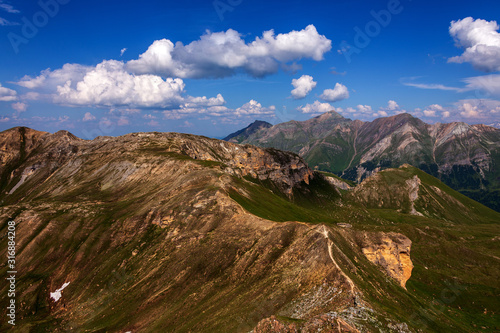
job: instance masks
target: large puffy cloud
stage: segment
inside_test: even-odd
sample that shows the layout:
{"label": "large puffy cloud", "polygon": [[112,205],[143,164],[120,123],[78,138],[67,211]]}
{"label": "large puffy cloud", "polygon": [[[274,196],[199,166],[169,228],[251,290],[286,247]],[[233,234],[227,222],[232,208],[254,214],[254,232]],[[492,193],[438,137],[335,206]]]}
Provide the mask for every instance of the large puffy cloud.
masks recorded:
{"label": "large puffy cloud", "polygon": [[319,97],[323,100],[329,102],[334,102],[342,100],[349,98],[349,94],[348,90],[346,86],[339,83],[336,83],[334,89],[328,89],[324,90],[322,95]]}
{"label": "large puffy cloud", "polygon": [[8,102],[11,101],[15,101],[18,99],[17,94],[18,93],[14,90],[4,87],[0,84],[0,101]]}
{"label": "large puffy cloud", "polygon": [[335,110],[329,103],[322,103],[319,101],[315,101],[315,102],[311,104],[307,104],[304,106],[299,107],[299,110],[303,113],[322,113],[330,111]]}
{"label": "large puffy cloud", "polygon": [[[119,108],[152,108],[178,110],[183,113],[191,113],[212,108],[216,111],[224,108],[225,100],[220,94],[212,98],[186,96],[184,92],[185,85],[182,78],[223,77],[242,71],[254,76],[263,76],[277,71],[279,67],[304,58],[320,61],[325,53],[331,49],[331,41],[317,32],[315,26],[311,25],[302,30],[276,35],[273,30],[267,31],[250,43],[246,43],[238,32],[231,29],[225,32],[212,33],[208,32],[197,40],[185,45],[179,42],[175,45],[170,41],[165,39],[156,41],[138,59],[127,62],[107,59],[96,66],[86,66],[78,64],[65,64],[62,68],[54,70],[46,69],[36,77],[26,76],[14,83],[31,91],[22,95],[22,100],[43,100],[62,105]],[[238,111],[234,110],[234,114],[250,114],[259,108],[251,103]],[[271,115],[274,111],[261,106],[261,111]]]}
{"label": "large puffy cloud", "polygon": [[81,81],[89,71],[93,71],[94,67],[77,64],[65,64],[62,68],[54,70],[48,69],[42,71],[38,77],[25,76],[19,81],[15,83],[18,85],[30,89],[50,90],[59,85],[64,85],[67,81],[77,82]]}
{"label": "large puffy cloud", "polygon": [[73,81],[69,80],[63,85],[57,87],[57,94],[54,100],[56,103],[78,106],[88,105],[89,106],[103,106],[107,107],[116,106],[149,107],[166,107],[179,105],[183,100],[181,96],[185,86],[183,80],[168,78],[165,80],[158,76],[150,75],[133,75],[127,72],[124,68],[124,63],[119,61],[109,60],[101,63],[92,70],[86,73],[82,80],[76,83],[76,87],[71,86]]}
{"label": "large puffy cloud", "polygon": [[488,72],[496,71],[500,71],[500,35],[498,32],[499,27],[496,21],[488,21],[480,19],[474,20],[471,16],[460,20],[451,22],[449,30],[450,34],[455,40],[458,46],[464,49],[463,55],[450,58],[448,62],[454,62],[459,63],[468,62],[472,64],[476,69]]}
{"label": "large puffy cloud", "polygon": [[[140,113],[140,109],[151,108],[163,109],[164,117],[168,119],[179,119],[189,115],[205,115],[231,117],[239,117],[256,115],[269,116],[274,116],[275,106],[265,107],[253,99],[240,107],[232,109],[225,106],[226,102],[221,93],[214,97],[184,95],[185,84],[181,78],[171,78],[163,79],[159,76],[148,74],[135,74],[128,72],[126,64],[122,61],[106,60],[94,67],[85,67],[77,65],[66,65],[56,71],[46,70],[36,77],[25,77],[16,84],[34,90],[22,96],[27,99],[29,93],[32,100],[49,100],[54,103],[63,105],[76,106],[104,107],[110,109],[109,114],[114,116],[132,113]],[[93,120],[91,113],[85,115],[83,121]],[[122,117],[121,123],[124,124],[127,118]]]}
{"label": "large puffy cloud", "polygon": [[295,99],[301,99],[307,96],[312,89],[316,87],[317,83],[317,82],[313,81],[313,77],[308,75],[303,75],[298,79],[294,79],[292,80],[292,84],[294,88],[291,92],[292,97]]}
{"label": "large puffy cloud", "polygon": [[138,74],[153,74],[185,78],[202,78],[225,77],[233,75],[241,71],[255,77],[262,77],[277,72],[280,64],[307,58],[319,61],[323,59],[323,55],[331,49],[331,41],[324,36],[319,34],[312,24],[302,30],[276,35],[273,30],[265,31],[262,37],[257,37],[252,43],[246,43],[241,37],[240,33],[231,29],[224,32],[208,32],[195,41],[185,45],[180,42],[174,43],[167,39],[157,40],[136,60],[132,60],[127,63],[128,70]]}

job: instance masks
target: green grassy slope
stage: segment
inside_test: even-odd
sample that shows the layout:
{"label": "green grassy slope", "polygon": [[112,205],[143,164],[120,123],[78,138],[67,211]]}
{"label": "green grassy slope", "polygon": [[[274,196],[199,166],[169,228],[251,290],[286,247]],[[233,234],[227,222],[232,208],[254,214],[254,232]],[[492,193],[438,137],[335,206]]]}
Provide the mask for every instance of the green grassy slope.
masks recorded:
{"label": "green grassy slope", "polygon": [[[355,262],[350,277],[360,286],[370,301],[378,307],[379,311],[388,313],[426,332],[439,332],[453,330],[463,332],[494,330],[500,328],[500,317],[495,309],[500,308],[500,284],[497,278],[500,274],[500,250],[497,236],[500,231],[500,214],[450,188],[435,178],[416,168],[408,167],[380,172],[381,178],[375,191],[385,191],[391,185],[404,186],[406,180],[418,175],[422,182],[421,194],[429,197],[419,199],[416,204],[417,210],[426,211],[432,216],[439,209],[438,217],[414,216],[396,211],[401,207],[383,208],[372,208],[368,205],[359,204],[354,196],[345,196],[349,203],[341,207],[332,203],[310,211],[299,203],[289,202],[265,188],[249,186],[245,188],[250,195],[246,197],[236,194],[232,195],[244,208],[257,215],[277,221],[293,220],[304,221],[304,214],[309,214],[309,222],[330,224],[336,231],[336,244],[344,255],[338,254],[347,267]],[[340,222],[353,224],[354,240],[358,232],[399,232],[409,237],[413,243],[411,256],[415,267],[406,291],[390,280],[350,246],[342,230],[335,227]],[[432,188],[439,188],[442,192],[463,204],[465,209],[459,210],[445,198],[438,197],[435,192],[427,191]]]}

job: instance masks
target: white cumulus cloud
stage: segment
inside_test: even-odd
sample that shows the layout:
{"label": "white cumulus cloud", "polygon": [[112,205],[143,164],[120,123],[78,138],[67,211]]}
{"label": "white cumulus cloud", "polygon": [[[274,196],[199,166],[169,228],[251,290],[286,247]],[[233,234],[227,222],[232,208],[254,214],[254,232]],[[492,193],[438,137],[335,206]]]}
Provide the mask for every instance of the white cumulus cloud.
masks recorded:
{"label": "white cumulus cloud", "polygon": [[307,58],[319,61],[323,59],[323,55],[331,49],[331,41],[318,33],[313,24],[302,30],[276,35],[273,30],[265,31],[262,36],[249,43],[244,42],[240,33],[232,29],[222,32],[207,32],[197,40],[185,45],[180,42],[174,43],[167,39],[156,40],[137,60],[132,60],[127,63],[128,70],[138,74],[153,74],[185,78],[204,78],[225,77],[233,75],[239,72],[243,72],[255,77],[262,77],[277,72],[280,64]]}
{"label": "white cumulus cloud", "polygon": [[14,110],[19,113],[24,112],[27,110],[28,105],[26,103],[20,102],[16,102],[11,105]]}
{"label": "white cumulus cloud", "polygon": [[372,107],[368,105],[358,105],[357,108],[358,112],[363,113],[372,113]]}
{"label": "white cumulus cloud", "polygon": [[0,101],[6,102],[15,101],[18,99],[17,94],[18,93],[14,90],[4,87],[0,84]]}
{"label": "white cumulus cloud", "polygon": [[322,100],[330,102],[334,102],[342,100],[349,98],[349,94],[348,90],[346,86],[339,83],[336,83],[334,89],[328,89],[324,90],[322,95],[320,97]]}
{"label": "white cumulus cloud", "polygon": [[470,104],[472,103],[464,103],[458,108],[461,110],[460,115],[466,118],[479,118],[481,113],[481,110],[475,105]]}
{"label": "white cumulus cloud", "polygon": [[182,80],[169,78],[165,80],[158,76],[150,75],[133,75],[125,71],[123,62],[112,60],[108,60],[101,63],[92,70],[86,73],[82,80],[74,85],[71,80],[66,81],[63,85],[57,87],[57,95],[53,100],[58,103],[78,106],[82,105],[95,106],[104,106],[108,107],[115,106],[148,107],[165,107],[173,105],[179,105],[182,101],[181,93],[184,91],[184,84]]}
{"label": "white cumulus cloud", "polygon": [[[423,110],[423,112],[424,116],[429,117],[437,117],[441,115],[442,117],[444,112],[447,112],[441,105],[437,104],[432,104]],[[447,114],[449,117],[449,112]]]}
{"label": "white cumulus cloud", "polygon": [[90,121],[96,120],[96,117],[89,112],[86,112],[82,120],[83,121],[85,122]]}
{"label": "white cumulus cloud", "polygon": [[299,110],[303,113],[322,113],[334,110],[334,107],[332,106],[328,103],[322,103],[319,101],[315,101],[315,102],[311,104],[307,104],[304,106],[299,107]]}
{"label": "white cumulus cloud", "polygon": [[61,68],[52,71],[50,68],[42,71],[38,77],[25,76],[19,81],[14,83],[20,86],[30,89],[52,90],[59,85],[64,85],[67,81],[78,82],[82,80],[88,72],[94,69],[92,66],[85,66],[78,64],[66,64]]}
{"label": "white cumulus cloud", "polygon": [[273,115],[275,111],[275,106],[265,107],[264,107],[258,102],[254,100],[251,100],[247,103],[246,103],[240,107],[235,110],[235,114],[239,116],[248,115]]}
{"label": "white cumulus cloud", "polygon": [[464,49],[463,55],[450,58],[449,62],[461,63],[468,62],[472,64],[474,68],[482,71],[491,72],[500,70],[500,33],[498,32],[499,26],[496,21],[488,21],[481,19],[474,20],[471,16],[460,20],[451,22],[449,30],[450,34],[455,40],[458,46]]}
{"label": "white cumulus cloud", "polygon": [[186,102],[184,103],[184,107],[188,108],[205,107],[220,106],[225,104],[226,102],[221,94],[219,94],[215,97],[207,98],[206,96],[196,97],[194,97],[190,96],[186,98]]}
{"label": "white cumulus cloud", "polygon": [[294,79],[292,80],[292,84],[294,88],[291,92],[292,97],[295,99],[301,99],[307,96],[312,89],[316,87],[317,83],[317,82],[313,81],[313,77],[309,75],[303,75],[298,79]]}
{"label": "white cumulus cloud", "polygon": [[237,117],[235,118],[254,116],[258,115],[261,116],[269,116],[273,117],[277,108],[273,105],[266,107],[260,103],[253,99],[237,108],[229,108],[223,105],[217,105],[223,100],[221,95],[218,103],[213,103],[219,96],[216,98],[206,99],[207,101],[212,100],[212,103],[206,103],[192,104],[192,102],[188,102],[180,106],[180,108],[172,110],[167,110],[163,112],[165,119],[180,119],[191,114],[205,115],[219,117]]}
{"label": "white cumulus cloud", "polygon": [[399,110],[399,106],[397,102],[393,100],[389,100],[388,103],[387,110],[394,111]]}

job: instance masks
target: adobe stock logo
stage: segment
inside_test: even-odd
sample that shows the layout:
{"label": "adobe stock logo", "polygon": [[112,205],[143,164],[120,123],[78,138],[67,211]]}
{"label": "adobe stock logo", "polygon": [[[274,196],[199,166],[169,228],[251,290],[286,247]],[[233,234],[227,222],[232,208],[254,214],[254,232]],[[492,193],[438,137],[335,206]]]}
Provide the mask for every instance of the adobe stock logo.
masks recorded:
{"label": "adobe stock logo", "polygon": [[50,19],[55,17],[59,13],[60,5],[67,5],[71,0],[40,0],[38,4],[41,10],[37,11],[30,20],[25,16],[22,18],[21,33],[20,35],[13,32],[8,33],[7,37],[11,44],[15,53],[19,54],[19,46],[22,44],[28,44],[31,39],[35,38],[41,28],[45,27],[49,23]]}
{"label": "adobe stock logo", "polygon": [[216,0],[212,3],[216,12],[219,17],[220,21],[224,21],[224,14],[227,12],[232,12],[235,8],[241,4],[243,0]]}

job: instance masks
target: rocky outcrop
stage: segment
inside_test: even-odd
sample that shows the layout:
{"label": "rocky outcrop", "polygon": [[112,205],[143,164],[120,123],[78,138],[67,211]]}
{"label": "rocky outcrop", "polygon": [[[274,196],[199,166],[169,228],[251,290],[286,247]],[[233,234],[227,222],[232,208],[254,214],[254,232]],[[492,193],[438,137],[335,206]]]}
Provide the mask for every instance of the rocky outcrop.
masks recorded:
{"label": "rocky outcrop", "polygon": [[410,203],[410,209],[409,213],[413,215],[422,216],[424,215],[422,214],[415,209],[415,201],[418,199],[419,195],[418,191],[421,183],[420,179],[416,174],[413,178],[409,179],[406,180],[406,184],[408,188],[408,196]]}
{"label": "rocky outcrop", "polygon": [[416,204],[420,198],[419,193],[421,185],[421,181],[419,177],[413,174],[411,170],[417,170],[406,163],[397,169],[388,169],[373,175],[366,179],[359,185],[355,187],[351,194],[368,207],[375,208],[393,208],[397,207],[398,211],[417,216],[424,216],[421,212],[417,211]]}
{"label": "rocky outcrop", "polygon": [[406,289],[406,282],[410,279],[413,267],[413,264],[410,258],[411,240],[402,234],[390,232],[392,233],[386,233],[370,234],[366,233],[363,235],[362,246],[363,253],[369,261],[381,267],[389,276],[397,281],[402,287]]}
{"label": "rocky outcrop", "polygon": [[274,316],[261,320],[252,332],[254,333],[313,333],[318,332],[341,333],[359,333],[361,332],[346,321],[346,320],[340,317],[335,313],[329,313],[327,314],[319,315],[302,324],[286,323],[278,319]]}
{"label": "rocky outcrop", "polygon": [[[249,145],[240,145],[228,142],[185,134],[171,133],[157,134],[154,138],[157,146],[161,147],[164,145],[165,152],[173,152],[188,156],[196,160],[200,160],[220,162],[226,166],[225,171],[240,177],[249,176],[261,180],[268,180],[272,182],[276,185],[287,195],[291,197],[293,192],[293,188],[303,182],[308,185],[314,175],[313,172],[302,158],[294,153],[286,152],[271,148],[261,148]],[[176,144],[168,144],[173,141]],[[158,148],[160,152],[163,148]]]}
{"label": "rocky outcrop", "polygon": [[344,181],[341,180],[337,178],[328,176],[325,176],[325,179],[331,184],[340,189],[345,190],[351,190],[352,188],[352,186],[351,186]]}
{"label": "rocky outcrop", "polygon": [[296,327],[292,323],[287,325],[278,320],[274,315],[269,318],[267,318],[260,321],[253,331],[255,333],[297,333],[299,332]]}

